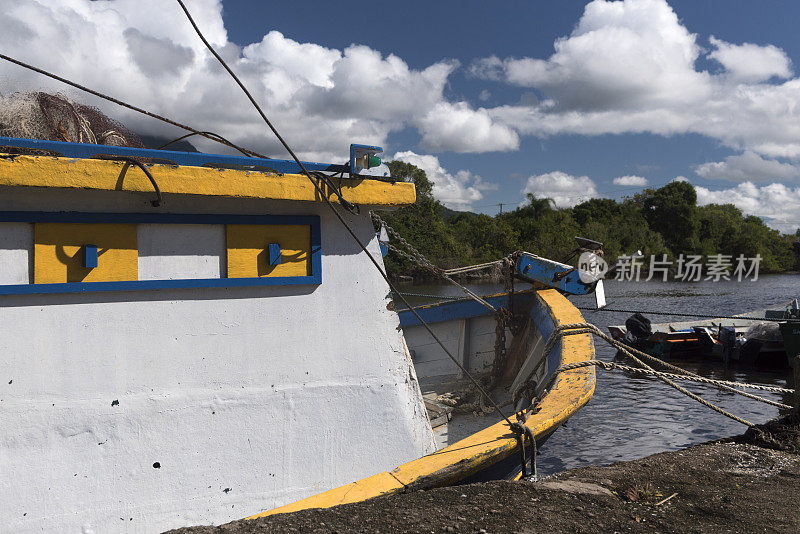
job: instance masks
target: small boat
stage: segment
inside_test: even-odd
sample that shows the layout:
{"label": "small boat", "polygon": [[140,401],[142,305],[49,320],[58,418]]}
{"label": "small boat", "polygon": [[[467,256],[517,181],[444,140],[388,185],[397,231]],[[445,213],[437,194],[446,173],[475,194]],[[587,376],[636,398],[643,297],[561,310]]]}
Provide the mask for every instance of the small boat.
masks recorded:
{"label": "small boat", "polygon": [[767,368],[784,368],[793,356],[800,354],[800,331],[797,326],[800,311],[796,299],[775,308],[756,310],[726,318],[721,318],[653,324],[641,314],[635,314],[628,319],[625,325],[612,325],[607,328],[613,338],[657,357],[667,359],[698,359],[709,358],[723,361],[726,365],[730,362],[736,362],[743,365]]}
{"label": "small boat", "polygon": [[[416,368],[426,381],[451,372],[437,361],[436,346],[425,347],[405,313],[391,310],[387,284],[323,203],[320,194],[292,161],[17,138],[0,138],[13,154],[0,154],[0,304],[6,329],[0,344],[0,455],[2,462],[0,524],[9,531],[153,532],[194,524],[217,524],[253,514],[353,502],[388,493],[484,479],[518,476],[533,452],[503,420],[482,417],[485,427],[460,440],[436,435],[431,426],[452,417],[445,411],[427,410]],[[563,337],[544,355],[544,343],[557,325],[583,321],[579,312],[560,292],[590,292],[595,285],[581,283],[572,267],[521,254],[517,266],[519,277],[551,288],[516,294],[514,313],[522,319],[521,329],[508,332],[508,353],[515,353],[517,403],[509,412],[540,444],[591,397],[595,381],[592,366],[555,374],[561,364],[593,359],[594,349],[589,334]],[[357,162],[381,149],[353,144],[350,165],[306,163],[308,170],[345,174],[327,194],[369,207],[392,208],[415,202],[414,184],[357,175]],[[488,312],[473,313],[474,300],[429,307],[420,312],[442,334],[470,316],[477,326]],[[347,216],[374,256],[380,257],[379,243],[367,210]],[[479,369],[488,357],[469,350],[469,369]],[[469,342],[479,353],[484,342],[470,335]],[[489,297],[498,304],[509,296]]]}

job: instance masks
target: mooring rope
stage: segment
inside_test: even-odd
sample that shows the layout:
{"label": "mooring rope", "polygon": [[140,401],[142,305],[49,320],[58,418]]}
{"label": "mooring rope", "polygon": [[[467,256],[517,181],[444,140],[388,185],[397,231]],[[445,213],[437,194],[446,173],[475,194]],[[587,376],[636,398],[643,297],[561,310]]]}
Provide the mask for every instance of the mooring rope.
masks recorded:
{"label": "mooring rope", "polygon": [[436,300],[464,300],[464,297],[456,296],[435,295],[431,294],[414,293],[406,292],[398,292],[394,294],[410,297],[419,298],[424,298]]}
{"label": "mooring rope", "polygon": [[641,310],[632,310],[608,308],[607,307],[601,308],[583,307],[575,306],[580,310],[596,312],[597,311],[613,312],[649,315],[702,318],[715,319],[726,319],[750,321],[794,322],[800,321],[798,318],[778,318],[752,317],[740,315],[738,316],[727,316],[670,312],[649,311]]}
{"label": "mooring rope", "polygon": [[[485,300],[461,284],[457,282],[449,276],[448,271],[441,269],[433,264],[421,253],[378,215],[373,210],[370,214],[374,222],[380,227],[384,227],[388,233],[404,246],[407,250],[407,252],[390,243],[386,243],[386,247],[412,262],[430,271],[460,289],[471,298],[493,312],[497,314],[497,309]],[[493,263],[499,263],[506,260],[498,260]]]}
{"label": "mooring rope", "polygon": [[[656,364],[673,371],[676,373],[695,377],[699,377],[699,375],[660,359],[647,353],[629,346],[622,342],[611,337],[600,330],[597,326],[590,323],[576,323],[573,325],[563,325],[559,328],[571,327],[576,328],[590,328],[592,334],[596,335],[622,352],[639,364],[646,368],[650,368],[636,357],[638,356],[648,360]],[[764,403],[783,408],[791,408],[790,406],[724,385],[718,385],[718,387],[727,391]]]}
{"label": "mooring rope", "polygon": [[480,264],[472,265],[450,269],[444,270],[444,274],[451,275],[463,274],[482,270],[493,267],[500,266],[502,265],[504,260],[500,259]]}
{"label": "mooring rope", "polygon": [[[617,370],[651,376],[663,376],[672,379],[677,379],[706,384],[720,386],[738,387],[780,393],[793,394],[794,390],[790,389],[764,385],[720,380],[697,376],[686,375],[673,373],[668,373],[620,364],[615,362],[607,362],[599,360],[586,360],[588,361],[577,362],[560,366],[556,371],[558,373],[590,366],[596,366],[606,370]],[[789,405],[781,405],[782,407],[791,408]]]}
{"label": "mooring rope", "polygon": [[[644,374],[654,376],[671,387],[713,410],[751,428],[754,424],[719,407],[677,384],[672,380],[671,373],[665,373],[656,371],[636,356],[642,357],[674,371],[687,380],[706,383],[742,396],[781,408],[791,409],[791,406],[768,399],[737,389],[737,387],[757,386],[752,388],[772,391],[769,386],[762,386],[751,384],[744,386],[740,383],[732,384],[702,377],[624,344],[603,333],[596,325],[584,322],[560,325],[553,332],[548,339],[543,353],[545,357],[558,341],[565,336],[583,334],[592,334],[602,339],[615,347],[639,365]],[[549,389],[555,381],[560,373],[569,369],[569,364],[557,369],[553,374],[544,389]],[[592,363],[578,362],[580,367],[597,364]],[[795,391],[778,388],[787,393]],[[609,365],[605,361],[602,365]],[[593,362],[598,360],[589,360]],[[612,364],[618,366],[621,364]]]}

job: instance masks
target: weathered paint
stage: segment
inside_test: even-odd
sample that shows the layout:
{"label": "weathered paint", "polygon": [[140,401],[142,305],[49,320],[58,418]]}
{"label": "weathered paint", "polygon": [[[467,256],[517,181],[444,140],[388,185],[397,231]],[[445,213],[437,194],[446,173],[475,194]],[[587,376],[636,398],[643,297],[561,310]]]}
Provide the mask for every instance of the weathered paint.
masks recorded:
{"label": "weathered paint", "polygon": [[[432,323],[450,320],[483,316],[487,315],[487,309],[480,303],[467,297],[462,299],[414,307],[415,310],[426,323]],[[421,324],[414,314],[409,310],[398,311],[402,327],[417,325]],[[486,301],[495,307],[509,307],[507,294],[499,293],[485,297]],[[515,296],[520,307],[525,308],[530,307],[530,300],[532,296],[532,291],[519,291]]]}
{"label": "weathered paint", "polygon": [[[149,167],[163,194],[195,195],[322,202],[320,195],[306,176],[298,174],[272,174],[261,172],[183,166],[178,167],[156,164]],[[131,191],[154,196],[153,186],[141,171],[132,167],[123,172],[124,163],[104,160],[57,158],[44,156],[16,156],[12,158],[0,158],[0,186],[87,189],[113,191]],[[415,184],[403,182],[394,183],[377,180],[341,178],[343,195],[348,202],[365,205],[400,206],[416,202]],[[331,191],[327,191],[328,197],[333,201],[338,197]]]}
{"label": "weathered paint", "polygon": [[[138,260],[137,227],[131,224],[35,223],[34,228],[34,280],[35,284],[86,282],[134,281],[138,279]],[[91,269],[84,266],[84,245],[93,245],[98,248],[97,267]]]}
{"label": "weathered paint", "polygon": [[[280,513],[284,513],[310,508],[321,508],[353,502],[400,491],[436,487],[455,483],[483,470],[488,469],[518,452],[517,441],[505,422],[500,422],[433,454],[406,463],[386,473],[390,477],[375,475],[367,480],[360,481],[281,507],[254,515],[249,519]],[[524,424],[532,429],[537,440],[548,436],[591,398],[595,384],[595,374],[593,366],[561,373],[552,388],[542,400],[536,413],[529,416]],[[537,304],[545,313],[551,324],[546,330],[543,324],[536,324],[542,332],[560,324],[584,322],[580,312],[561,294],[553,289],[538,291]],[[559,343],[561,362],[565,364],[593,359],[594,345],[589,333],[564,337]]]}
{"label": "weathered paint", "polygon": [[579,295],[593,293],[598,282],[587,283],[583,282],[577,269],[569,265],[533,255],[529,253],[522,253],[516,263],[517,274],[527,280],[538,282],[566,293]]}
{"label": "weathered paint", "polygon": [[[219,524],[263,508],[275,507],[385,470],[433,451],[434,444],[415,374],[400,333],[397,314],[387,309],[389,287],[325,206],[310,203],[172,195],[161,208],[151,209],[148,196],[110,191],[16,188],[1,188],[0,210],[138,213],[219,214],[320,216],[323,285],[271,286],[0,296],[4,333],[0,340],[0,496],[0,530],[12,532],[156,532],[192,524]],[[162,278],[225,272],[224,227],[211,217],[203,224],[138,223],[140,277]],[[17,278],[29,269],[28,223],[0,223],[0,258],[0,274]],[[374,256],[380,252],[367,214],[347,217]]]}
{"label": "weathered paint", "polygon": [[[432,323],[435,333],[452,355],[459,359],[460,363],[472,372],[484,372],[493,364],[496,335],[496,319],[491,315],[485,315],[471,318],[455,319]],[[417,325],[403,326],[405,338],[411,352],[417,374],[423,384],[437,382],[448,377],[454,378],[460,374],[460,369],[447,355],[424,327]],[[509,334],[506,340],[509,346],[513,337]],[[467,330],[467,320],[470,324]]]}
{"label": "weathered paint", "polygon": [[[227,225],[226,231],[227,239],[227,278],[243,278],[269,276],[308,276],[311,272],[311,226],[289,225]],[[274,245],[278,247],[278,261],[272,264],[269,257]]]}

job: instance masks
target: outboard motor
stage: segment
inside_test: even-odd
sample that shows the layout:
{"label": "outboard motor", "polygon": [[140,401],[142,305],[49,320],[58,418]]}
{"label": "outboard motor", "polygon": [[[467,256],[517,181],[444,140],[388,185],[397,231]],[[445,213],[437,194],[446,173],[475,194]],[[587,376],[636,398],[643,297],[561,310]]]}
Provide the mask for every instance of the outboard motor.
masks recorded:
{"label": "outboard motor", "polygon": [[625,323],[627,332],[623,339],[624,342],[632,346],[636,346],[638,343],[647,339],[652,335],[651,321],[646,317],[640,313],[636,313],[628,318]]}

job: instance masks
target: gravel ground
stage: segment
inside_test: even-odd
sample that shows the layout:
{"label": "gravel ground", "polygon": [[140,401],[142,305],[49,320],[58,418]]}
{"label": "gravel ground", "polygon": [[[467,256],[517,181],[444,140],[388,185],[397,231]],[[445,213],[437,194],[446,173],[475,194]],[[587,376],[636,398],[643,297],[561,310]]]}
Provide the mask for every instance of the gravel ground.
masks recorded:
{"label": "gravel ground", "polygon": [[193,527],[171,531],[175,533],[236,533],[277,532],[328,533],[457,533],[616,532],[800,532],[800,457],[792,452],[769,449],[747,443],[745,437],[721,442],[714,442],[603,467],[586,467],[563,472],[538,483],[501,481],[444,488],[394,495],[328,509],[313,509],[248,521],[239,521],[220,526]]}

